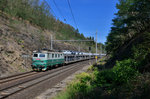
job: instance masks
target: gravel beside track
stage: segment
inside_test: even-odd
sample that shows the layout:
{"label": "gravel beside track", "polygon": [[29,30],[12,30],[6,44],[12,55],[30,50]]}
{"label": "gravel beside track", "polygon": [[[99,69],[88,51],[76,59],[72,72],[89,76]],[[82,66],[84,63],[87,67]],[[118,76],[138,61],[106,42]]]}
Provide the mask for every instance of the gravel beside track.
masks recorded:
{"label": "gravel beside track", "polygon": [[41,93],[57,84],[58,83],[70,75],[79,70],[85,66],[88,65],[89,61],[90,60],[86,61],[85,61],[68,65],[54,69],[50,70],[46,72],[41,72],[29,77],[21,78],[23,79],[18,79],[8,84],[6,82],[6,84],[3,88],[0,84],[0,98],[15,99],[32,99],[37,96]]}

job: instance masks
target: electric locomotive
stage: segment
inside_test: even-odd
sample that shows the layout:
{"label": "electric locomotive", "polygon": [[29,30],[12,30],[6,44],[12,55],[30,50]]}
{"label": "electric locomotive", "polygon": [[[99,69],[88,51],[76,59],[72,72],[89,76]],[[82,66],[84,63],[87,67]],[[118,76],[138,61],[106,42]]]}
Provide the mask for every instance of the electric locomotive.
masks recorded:
{"label": "electric locomotive", "polygon": [[45,71],[50,68],[54,66],[64,64],[65,62],[64,58],[64,54],[61,52],[56,52],[44,51],[40,51],[36,52],[37,51],[33,52],[32,61],[32,65],[31,65],[33,70],[36,71]]}

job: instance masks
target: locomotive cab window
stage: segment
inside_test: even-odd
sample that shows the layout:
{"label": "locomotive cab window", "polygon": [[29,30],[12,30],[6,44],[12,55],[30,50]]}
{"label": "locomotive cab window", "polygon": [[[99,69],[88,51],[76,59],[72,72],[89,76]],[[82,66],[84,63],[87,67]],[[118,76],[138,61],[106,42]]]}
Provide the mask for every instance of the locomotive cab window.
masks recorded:
{"label": "locomotive cab window", "polygon": [[47,57],[50,58],[50,54],[48,52]]}
{"label": "locomotive cab window", "polygon": [[39,57],[45,57],[45,54],[40,54]]}
{"label": "locomotive cab window", "polygon": [[51,58],[52,56],[53,55],[49,53],[48,55],[50,56],[47,58]]}
{"label": "locomotive cab window", "polygon": [[38,57],[38,54],[33,54],[33,57]]}
{"label": "locomotive cab window", "polygon": [[52,54],[52,58],[54,58],[54,54]]}
{"label": "locomotive cab window", "polygon": [[55,58],[57,58],[57,54],[55,54]]}

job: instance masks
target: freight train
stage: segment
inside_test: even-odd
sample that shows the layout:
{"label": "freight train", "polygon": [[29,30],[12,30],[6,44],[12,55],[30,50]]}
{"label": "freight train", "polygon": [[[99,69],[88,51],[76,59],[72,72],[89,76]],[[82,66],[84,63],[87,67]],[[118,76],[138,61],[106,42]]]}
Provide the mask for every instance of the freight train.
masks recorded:
{"label": "freight train", "polygon": [[44,50],[40,51],[34,51],[32,57],[32,65],[31,65],[33,70],[36,71],[45,71],[55,66],[63,65],[75,62],[86,60],[91,59],[96,57],[94,56],[98,56],[99,58],[99,54],[85,53],[78,52],[68,51],[69,52],[63,51],[55,51],[57,52],[47,50]]}

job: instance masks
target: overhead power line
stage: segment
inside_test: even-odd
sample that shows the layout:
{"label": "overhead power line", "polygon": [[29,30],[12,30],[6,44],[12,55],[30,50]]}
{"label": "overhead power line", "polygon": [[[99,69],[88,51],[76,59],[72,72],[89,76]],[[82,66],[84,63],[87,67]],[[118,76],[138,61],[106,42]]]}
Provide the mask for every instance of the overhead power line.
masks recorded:
{"label": "overhead power line", "polygon": [[56,0],[53,0],[53,2],[61,16],[63,17],[64,21],[66,21],[67,23],[67,21],[59,8],[56,2],[54,1]]}
{"label": "overhead power line", "polygon": [[70,10],[72,15],[73,20],[77,29],[78,29],[77,24],[75,20],[75,18],[71,7],[70,2],[71,1],[67,0],[69,7]]}
{"label": "overhead power line", "polygon": [[[54,17],[58,18],[55,13],[53,9],[50,7],[50,3],[45,0],[44,1],[52,12],[54,16]],[[48,0],[48,1],[49,1],[50,0]]]}

